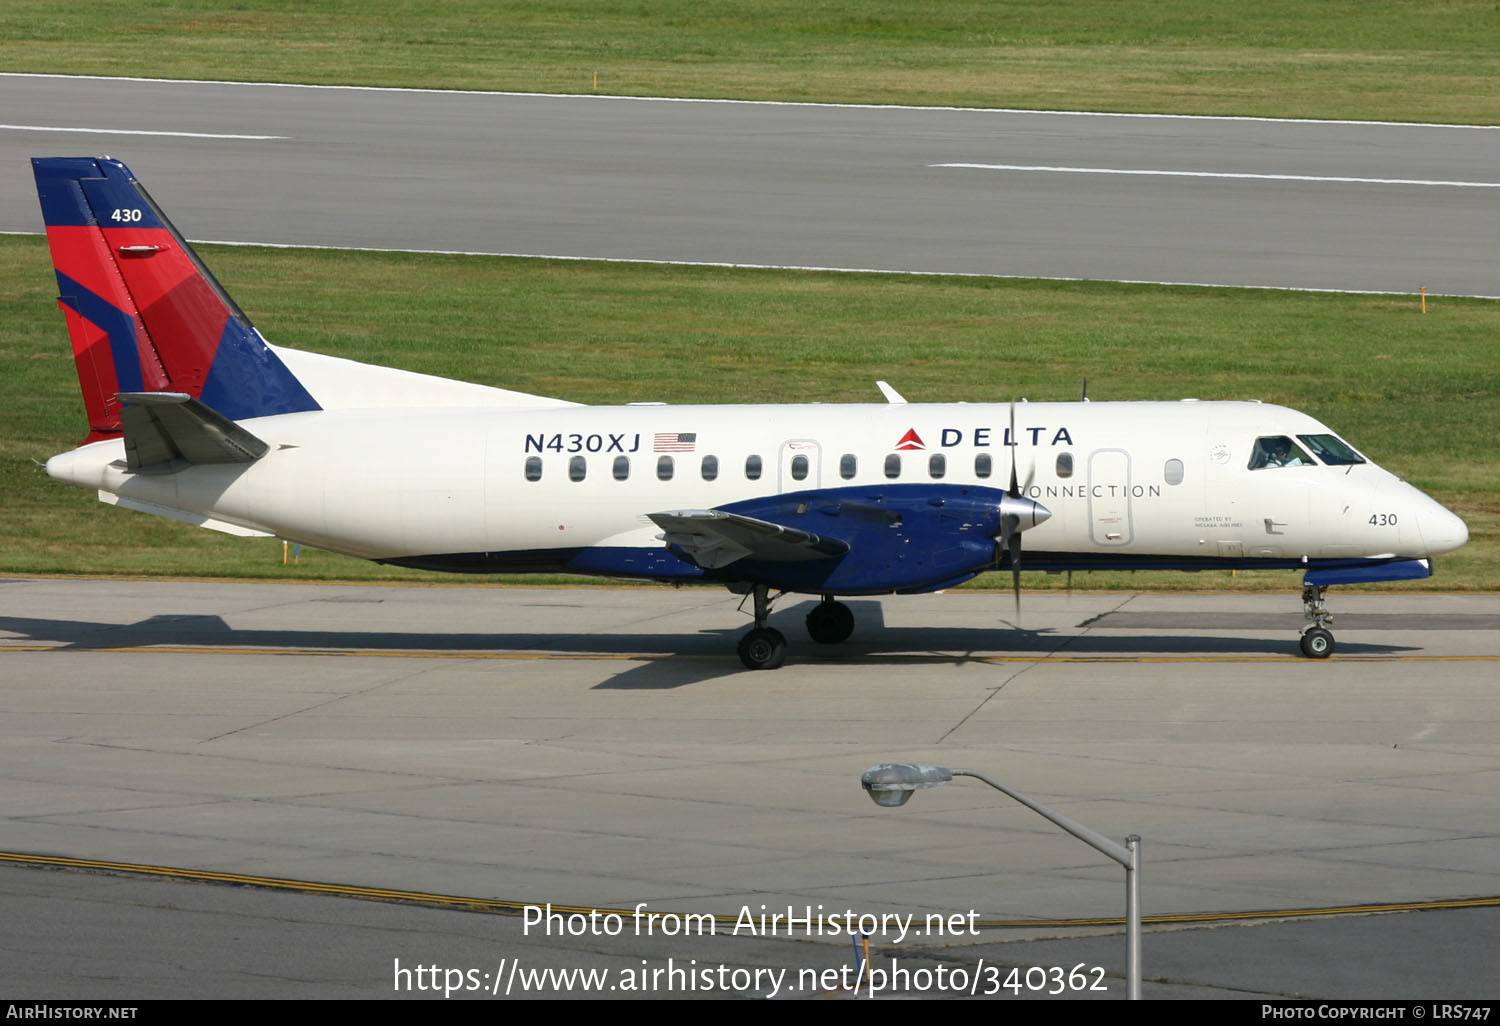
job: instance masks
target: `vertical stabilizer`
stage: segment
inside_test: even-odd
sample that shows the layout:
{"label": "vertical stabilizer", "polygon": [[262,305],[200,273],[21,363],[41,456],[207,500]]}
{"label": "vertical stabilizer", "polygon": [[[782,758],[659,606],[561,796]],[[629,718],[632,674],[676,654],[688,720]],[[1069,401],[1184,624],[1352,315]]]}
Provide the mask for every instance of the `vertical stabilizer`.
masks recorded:
{"label": "vertical stabilizer", "polygon": [[33,167],[59,289],[59,303],[67,322],[93,441],[122,434],[119,393],[172,392],[189,395],[231,420],[320,409],[318,403],[284,365],[123,163],[109,158],[33,158]]}

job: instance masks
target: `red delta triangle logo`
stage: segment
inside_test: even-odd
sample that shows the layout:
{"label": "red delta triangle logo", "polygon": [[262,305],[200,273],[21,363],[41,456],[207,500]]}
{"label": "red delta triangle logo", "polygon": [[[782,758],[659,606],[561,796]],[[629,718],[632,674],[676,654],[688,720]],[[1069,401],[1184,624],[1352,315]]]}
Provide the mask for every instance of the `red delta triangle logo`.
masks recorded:
{"label": "red delta triangle logo", "polygon": [[899,450],[920,450],[926,448],[924,443],[914,429],[909,429],[898,442],[894,449]]}

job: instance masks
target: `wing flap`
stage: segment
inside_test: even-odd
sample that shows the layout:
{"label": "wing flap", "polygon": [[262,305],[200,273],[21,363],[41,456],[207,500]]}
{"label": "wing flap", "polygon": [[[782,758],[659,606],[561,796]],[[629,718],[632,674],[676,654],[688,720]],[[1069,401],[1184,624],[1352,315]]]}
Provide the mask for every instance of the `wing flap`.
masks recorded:
{"label": "wing flap", "polygon": [[649,518],[666,532],[660,538],[688,555],[697,565],[706,569],[719,569],[746,557],[771,562],[797,562],[833,558],[847,553],[851,547],[846,542],[759,519],[720,510],[687,510],[648,514]]}

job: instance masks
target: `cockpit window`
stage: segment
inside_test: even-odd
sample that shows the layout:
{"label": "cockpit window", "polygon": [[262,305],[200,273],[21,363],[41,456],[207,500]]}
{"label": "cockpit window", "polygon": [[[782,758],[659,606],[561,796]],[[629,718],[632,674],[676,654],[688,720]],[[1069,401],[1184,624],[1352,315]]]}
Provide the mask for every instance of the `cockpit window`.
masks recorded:
{"label": "cockpit window", "polygon": [[1299,439],[1316,455],[1321,462],[1330,466],[1343,466],[1366,463],[1365,459],[1339,438],[1331,434],[1299,435]]}
{"label": "cockpit window", "polygon": [[1314,465],[1314,461],[1288,436],[1263,436],[1254,443],[1248,469],[1255,470],[1277,467]]}

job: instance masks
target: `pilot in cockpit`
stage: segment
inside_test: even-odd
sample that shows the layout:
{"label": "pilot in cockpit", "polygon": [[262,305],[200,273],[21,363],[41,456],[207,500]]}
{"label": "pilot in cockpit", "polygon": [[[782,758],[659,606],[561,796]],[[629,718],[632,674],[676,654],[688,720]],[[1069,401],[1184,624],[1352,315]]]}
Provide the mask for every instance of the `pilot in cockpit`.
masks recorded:
{"label": "pilot in cockpit", "polygon": [[1271,466],[1298,466],[1305,465],[1306,461],[1301,457],[1300,452],[1294,453],[1292,444],[1288,438],[1282,436],[1276,440],[1271,457]]}
{"label": "pilot in cockpit", "polygon": [[1257,439],[1249,468],[1253,470],[1272,467],[1301,466],[1312,465],[1312,460],[1286,436],[1274,436]]}

